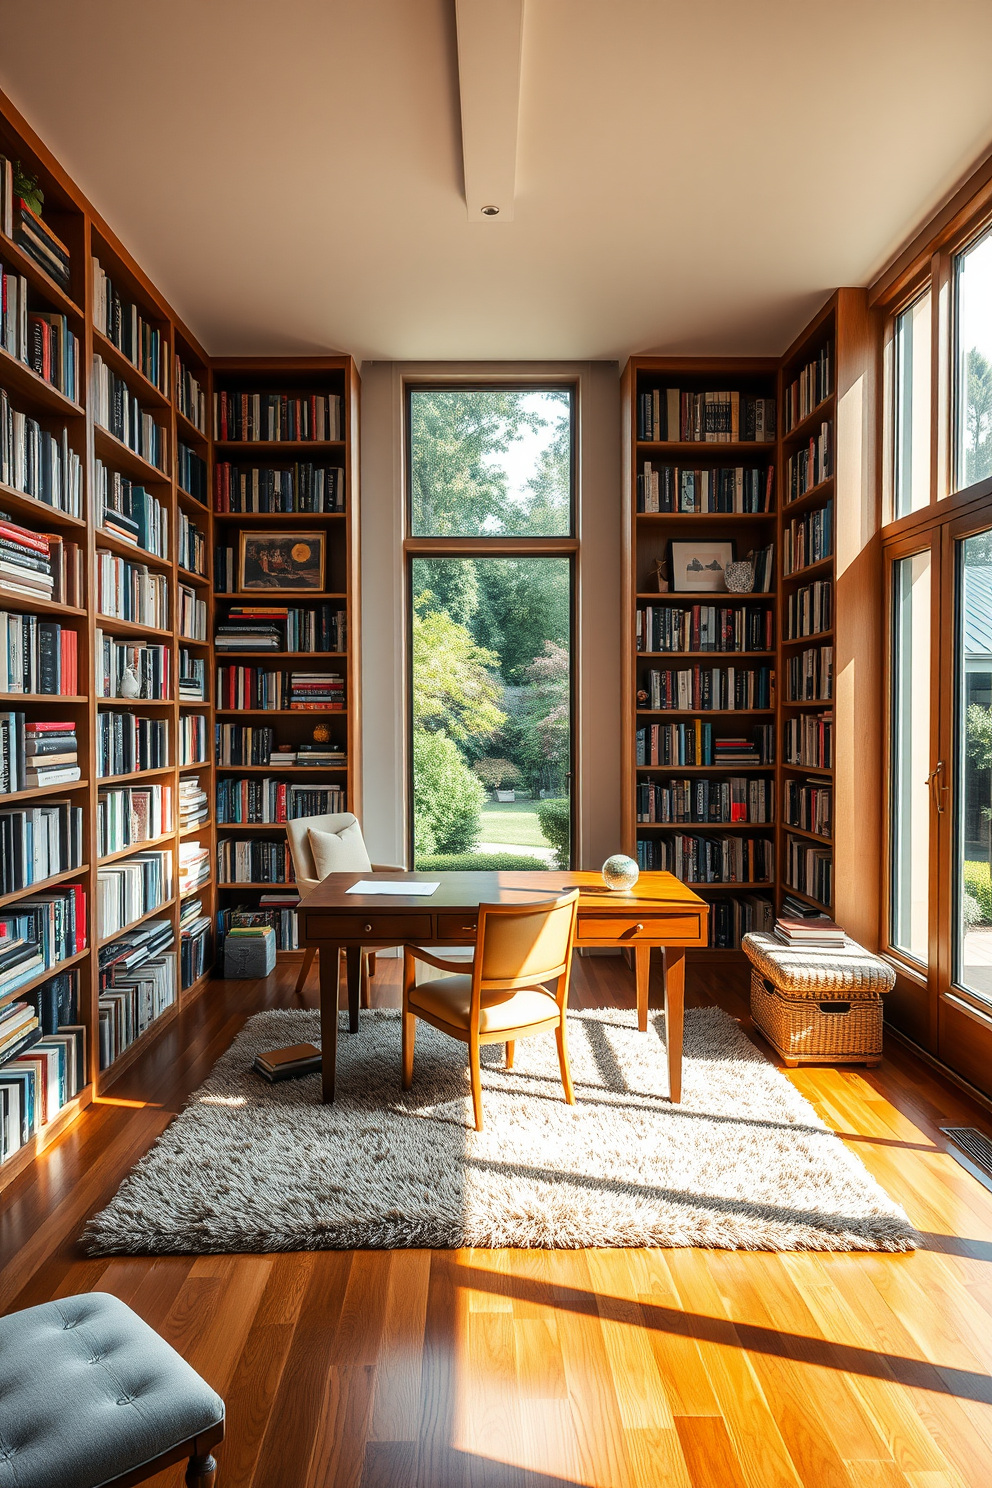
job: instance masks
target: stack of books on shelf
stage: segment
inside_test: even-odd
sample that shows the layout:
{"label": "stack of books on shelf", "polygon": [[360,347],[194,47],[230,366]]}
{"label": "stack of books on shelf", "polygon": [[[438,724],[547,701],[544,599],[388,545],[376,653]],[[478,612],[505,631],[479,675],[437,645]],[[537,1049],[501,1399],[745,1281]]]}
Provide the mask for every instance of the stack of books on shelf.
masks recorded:
{"label": "stack of books on shelf", "polygon": [[164,394],[168,395],[168,364],[167,345],[161,332],[143,317],[137,305],[122,298],[94,255],[92,259],[93,287],[93,316],[95,329],[105,335],[123,354],[134,368],[139,371]]}
{"label": "stack of books on shelf", "polygon": [[766,666],[755,668],[696,666],[680,669],[649,670],[646,675],[649,709],[656,710],[740,711],[771,708],[774,703],[774,669]]}
{"label": "stack of books on shelf", "polygon": [[179,720],[178,736],[179,748],[179,766],[183,767],[208,762],[208,720],[203,714],[183,714]]}
{"label": "stack of books on shelf", "polygon": [[56,1116],[86,1086],[86,1028],[78,1022],[78,972],[74,969],[49,979],[28,995],[28,999],[0,1006],[0,1161],[14,1154]]}
{"label": "stack of books on shelf", "polygon": [[76,726],[74,721],[26,721],[23,713],[0,713],[0,793],[11,793],[78,781],[81,774],[78,760]]}
{"label": "stack of books on shelf", "polygon": [[173,860],[171,850],[141,853],[99,869],[97,876],[97,913],[98,935],[102,938],[118,933],[133,922],[171,899],[173,894],[172,867]]}
{"label": "stack of books on shelf", "polygon": [[294,950],[299,948],[296,908],[299,903],[299,895],[292,892],[265,892],[260,895],[257,908],[243,905],[218,911],[218,936],[222,940],[235,928],[257,926],[271,926],[275,933],[277,950]]}
{"label": "stack of books on shelf", "polygon": [[774,613],[768,604],[721,606],[701,603],[685,606],[659,603],[638,609],[636,617],[636,648],[638,652],[739,652],[772,650],[774,646]]}
{"label": "stack of books on shelf", "polygon": [[343,768],[347,763],[346,752],[342,746],[331,743],[304,742],[296,745],[280,745],[270,756],[268,763],[278,766],[293,765],[299,767],[326,768]]}
{"label": "stack of books on shelf", "polygon": [[785,389],[784,404],[785,429],[787,433],[817,408],[833,391],[833,363],[832,345],[828,341],[813,360],[801,369],[798,375]]}
{"label": "stack of books on shelf", "polygon": [[274,778],[253,778],[220,779],[217,783],[217,821],[225,825],[248,824],[259,825],[284,823],[290,820],[345,811],[346,791],[337,786],[294,786]]}
{"label": "stack of books on shelf", "polygon": [[781,916],[776,919],[773,933],[781,942],[796,948],[843,948],[846,942],[845,931],[830,918],[820,915],[815,911],[791,901],[800,912]]}
{"label": "stack of books on shelf", "polygon": [[0,519],[0,584],[3,588],[39,599],[50,600],[56,597],[54,592],[55,580],[52,570],[50,542],[48,538],[12,523],[9,519]]}
{"label": "stack of books on shelf", "polygon": [[169,604],[169,584],[166,575],[149,569],[147,565],[131,563],[110,551],[96,549],[96,566],[99,612],[104,616],[121,619],[140,625],[161,629],[168,628]]}
{"label": "stack of books on shelf", "polygon": [[774,762],[774,726],[761,724],[752,731],[752,738],[736,737],[713,737],[713,724],[697,719],[691,722],[671,725],[653,724],[644,726],[636,731],[636,765],[641,766],[660,766],[706,767],[717,765],[765,765]]}
{"label": "stack of books on shelf", "polygon": [[78,694],[78,644],[76,631],[31,614],[0,612],[0,693],[13,693],[72,696]]}
{"label": "stack of books on shelf", "polygon": [[723,467],[708,469],[690,469],[667,465],[657,466],[646,460],[637,479],[636,508],[639,513],[726,514],[766,513],[771,511],[774,480],[774,466],[770,464],[766,468]]}
{"label": "stack of books on shelf", "polygon": [[279,607],[268,605],[232,606],[226,618],[216,628],[215,649],[232,651],[343,652],[347,645],[347,628],[346,611],[334,609],[329,603],[312,607]]}
{"label": "stack of books on shelf", "polygon": [[188,494],[205,507],[208,502],[208,485],[207,464],[195,450],[179,441],[177,451],[177,478],[179,486]]}
{"label": "stack of books on shelf", "polygon": [[832,787],[818,780],[802,781],[786,777],[784,784],[784,818],[786,824],[819,835],[830,837],[832,829]]}
{"label": "stack of books on shelf", "polygon": [[209,799],[196,776],[188,775],[180,779],[178,792],[179,820],[180,829],[184,831],[201,825],[207,821],[209,816]]}
{"label": "stack of books on shelf", "polygon": [[256,607],[238,606],[231,609],[226,620],[217,625],[215,636],[215,649],[230,651],[283,651],[283,631],[278,621],[285,618],[286,611],[264,606]]}
{"label": "stack of books on shelf", "polygon": [[189,572],[203,576],[206,572],[206,536],[186,514],[180,511],[178,515],[178,565]]}
{"label": "stack of books on shelf", "polygon": [[783,570],[786,575],[790,575],[832,555],[833,549],[833,503],[831,499],[823,506],[801,518],[793,519],[783,531]]}
{"label": "stack of books on shelf", "polygon": [[70,447],[68,431],[64,426],[59,434],[43,429],[37,420],[14,408],[5,389],[0,388],[0,482],[55,509],[76,517],[82,515],[82,465],[79,455]]}
{"label": "stack of books on shelf", "polygon": [[204,915],[202,902],[194,897],[184,903],[180,916],[180,953],[182,988],[186,990],[193,985],[206,969],[210,946],[211,921],[209,915]]}
{"label": "stack of books on shelf", "polygon": [[833,475],[833,442],[832,423],[824,420],[816,434],[811,435],[809,442],[789,456],[786,465],[786,503],[797,500]]}
{"label": "stack of books on shelf", "polygon": [[97,852],[101,857],[137,844],[155,840],[172,829],[172,786],[168,783],[157,783],[146,786],[99,791],[97,806]]}
{"label": "stack of books on shelf", "polygon": [[183,363],[177,354],[175,363],[176,373],[176,404],[179,412],[203,434],[206,435],[206,393],[203,385]]}
{"label": "stack of books on shelf", "polygon": [[218,844],[218,878],[222,883],[262,883],[283,884],[293,882],[292,858],[286,840],[244,840],[229,838]]}
{"label": "stack of books on shelf", "polygon": [[82,867],[84,858],[83,808],[68,800],[62,801],[46,799],[42,805],[0,809],[0,895],[14,893],[52,877]]}
{"label": "stack of books on shelf", "polygon": [[341,711],[345,708],[344,679],[341,674],[326,672],[291,672],[289,680],[289,709],[296,711]]}
{"label": "stack of books on shelf", "polygon": [[171,696],[171,648],[160,644],[147,645],[139,642],[113,640],[98,628],[95,633],[96,693],[97,697],[131,699],[164,700]]}
{"label": "stack of books on shelf", "polygon": [[4,231],[67,295],[70,291],[70,277],[71,257],[69,249],[24,199],[14,194],[9,160],[0,158],[4,181],[4,208],[3,215]]}
{"label": "stack of books on shelf", "polygon": [[315,441],[337,441],[341,439],[341,397],[335,394],[297,393],[242,393],[222,391],[214,393],[215,440],[252,442]]}
{"label": "stack of books on shelf", "polygon": [[771,779],[735,776],[725,780],[702,778],[656,782],[649,780],[638,783],[636,795],[636,816],[638,823],[735,823],[766,824],[773,820],[774,794]]}
{"label": "stack of books on shelf", "polygon": [[166,505],[158,500],[142,486],[95,460],[95,485],[101,527],[119,540],[164,559],[168,557],[168,511]]}
{"label": "stack of books on shelf", "polygon": [[751,739],[741,736],[716,738],[713,742],[711,763],[719,766],[749,764],[770,764],[774,762],[774,725],[760,725],[753,729]]}
{"label": "stack of books on shelf", "polygon": [[93,360],[92,404],[95,422],[150,464],[164,472],[166,468],[166,434],[151,412],[142,409],[136,396],[131,393],[125,381],[119,377],[96,355]]}
{"label": "stack of books on shelf", "polygon": [[207,640],[207,608],[206,601],[199,597],[196,590],[184,584],[179,584],[177,601],[178,611],[178,632],[184,638],[203,641]]}
{"label": "stack of books on shelf", "polygon": [[167,720],[123,712],[101,710],[97,719],[97,777],[101,778],[163,768],[169,765],[169,728]]}
{"label": "stack of books on shelf", "polygon": [[309,462],[298,462],[287,469],[270,469],[255,467],[238,467],[223,461],[215,465],[215,510],[219,513],[339,513],[345,510],[345,478],[343,468],[319,466]]}
{"label": "stack of books on shelf", "polygon": [[775,442],[776,405],[774,397],[755,397],[735,391],[710,391],[698,393],[674,388],[656,388],[639,394],[637,401],[637,438],[642,441],[727,443],[732,442]]}
{"label": "stack of books on shelf", "polygon": [[[175,952],[167,949],[173,942],[172,923],[166,919],[139,928],[150,933],[139,939],[130,937],[103,948],[100,954],[100,995],[98,1000],[100,1069],[105,1070],[177,1000],[177,973]],[[105,960],[104,951],[118,953]]]}
{"label": "stack of books on shelf", "polygon": [[183,897],[193,892],[210,879],[210,853],[209,848],[195,841],[181,843],[179,850],[179,895]]}

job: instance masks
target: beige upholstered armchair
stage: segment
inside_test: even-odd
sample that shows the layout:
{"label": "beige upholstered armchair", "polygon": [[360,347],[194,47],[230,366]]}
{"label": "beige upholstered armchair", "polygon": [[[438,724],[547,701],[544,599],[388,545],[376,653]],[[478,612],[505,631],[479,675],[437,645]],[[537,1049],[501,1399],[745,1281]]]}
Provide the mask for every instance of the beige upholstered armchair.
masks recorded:
{"label": "beige upholstered armchair", "polygon": [[[353,813],[344,812],[296,819],[287,823],[287,834],[294,867],[294,875],[301,898],[310,893],[331,872],[399,872],[406,871],[396,865],[371,864],[359,822]],[[369,979],[374,973],[374,953],[363,951],[361,992],[363,1006],[369,1006]],[[305,952],[295,991],[302,992],[316,955],[316,948],[308,948]]]}

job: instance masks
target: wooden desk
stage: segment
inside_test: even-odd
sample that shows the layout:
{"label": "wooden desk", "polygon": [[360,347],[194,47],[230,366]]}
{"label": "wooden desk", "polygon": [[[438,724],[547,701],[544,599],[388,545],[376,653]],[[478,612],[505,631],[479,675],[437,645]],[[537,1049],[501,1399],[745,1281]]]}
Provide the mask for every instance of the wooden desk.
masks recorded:
{"label": "wooden desk", "polygon": [[[576,947],[618,947],[635,951],[638,1026],[647,1030],[649,960],[652,947],[664,949],[666,1019],[671,1100],[680,1101],[684,996],[684,948],[707,944],[708,904],[668,872],[643,872],[629,894],[607,891],[599,873],[589,871],[537,872],[341,873],[328,875],[298,906],[300,946],[319,948],[320,999],[324,1102],[334,1099],[339,997],[339,950],[346,948],[350,1032],[358,1032],[361,949],[402,945],[451,946],[474,943],[479,904],[529,902],[580,887]],[[439,881],[441,886],[429,897],[356,895],[345,892],[358,880],[378,877],[386,880]]]}

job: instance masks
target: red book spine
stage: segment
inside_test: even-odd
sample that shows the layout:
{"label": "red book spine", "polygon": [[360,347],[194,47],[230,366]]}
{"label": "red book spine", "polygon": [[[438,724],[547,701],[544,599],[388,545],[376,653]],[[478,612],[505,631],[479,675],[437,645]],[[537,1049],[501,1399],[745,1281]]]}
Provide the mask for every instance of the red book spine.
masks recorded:
{"label": "red book spine", "polygon": [[27,530],[8,522],[0,521],[0,536],[12,542],[31,549],[47,557],[49,553],[49,545],[48,540],[36,533]]}
{"label": "red book spine", "polygon": [[71,888],[75,899],[75,926],[76,950],[80,951],[86,948],[87,944],[86,901],[85,893],[81,884],[71,884]]}

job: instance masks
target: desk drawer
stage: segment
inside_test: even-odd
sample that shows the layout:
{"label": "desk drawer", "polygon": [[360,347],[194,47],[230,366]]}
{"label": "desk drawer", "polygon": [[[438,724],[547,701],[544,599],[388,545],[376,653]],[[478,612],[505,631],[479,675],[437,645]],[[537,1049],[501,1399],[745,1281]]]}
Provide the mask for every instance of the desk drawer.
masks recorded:
{"label": "desk drawer", "polygon": [[469,912],[462,914],[439,914],[437,918],[439,939],[453,941],[461,939],[466,939],[474,941],[477,930],[477,917]]}
{"label": "desk drawer", "polygon": [[702,927],[699,915],[692,914],[652,915],[647,914],[637,917],[621,918],[614,916],[580,915],[577,930],[577,943],[601,943],[634,944],[641,942],[666,942],[675,944],[699,941]]}
{"label": "desk drawer", "polygon": [[432,917],[428,914],[404,913],[380,913],[373,911],[363,915],[329,915],[316,912],[303,915],[307,935],[309,939],[344,940],[393,940],[397,943],[406,939],[424,938],[429,941],[432,937]]}

